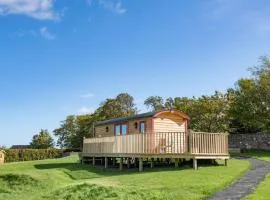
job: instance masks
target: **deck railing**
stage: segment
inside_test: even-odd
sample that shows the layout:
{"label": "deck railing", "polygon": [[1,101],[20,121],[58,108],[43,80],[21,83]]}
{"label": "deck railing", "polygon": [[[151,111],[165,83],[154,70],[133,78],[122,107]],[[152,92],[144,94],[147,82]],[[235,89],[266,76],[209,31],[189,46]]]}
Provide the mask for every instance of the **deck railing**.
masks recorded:
{"label": "deck railing", "polygon": [[153,133],[139,134],[134,134],[123,136],[117,136],[97,138],[84,138],[83,153],[94,154],[185,154],[208,155],[228,155],[228,135],[221,133],[190,133],[188,134],[184,132],[168,132],[164,133],[160,132]]}

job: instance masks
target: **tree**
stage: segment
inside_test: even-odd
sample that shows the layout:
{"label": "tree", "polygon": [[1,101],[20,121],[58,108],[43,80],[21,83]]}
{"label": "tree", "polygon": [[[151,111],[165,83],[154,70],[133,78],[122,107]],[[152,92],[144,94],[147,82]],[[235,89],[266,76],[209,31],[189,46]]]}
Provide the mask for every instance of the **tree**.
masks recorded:
{"label": "tree", "polygon": [[83,144],[83,137],[93,137],[93,127],[97,121],[100,121],[118,117],[122,117],[129,116],[136,114],[136,109],[133,97],[126,93],[122,93],[115,97],[117,98],[108,99],[100,105],[100,106],[93,114],[85,115],[80,115],[76,116],[74,115],[68,116],[65,120],[61,122],[60,127],[53,131],[55,136],[58,137],[57,144],[59,146],[62,148],[82,148]]}
{"label": "tree", "polygon": [[98,115],[101,120],[105,120],[114,118],[121,117],[131,116],[136,114],[137,110],[134,103],[134,98],[130,95],[127,93],[121,93],[115,98],[108,99],[101,104],[99,109],[97,111]]}
{"label": "tree", "polygon": [[234,132],[259,132],[257,131],[270,132],[270,69],[270,60],[268,56],[264,56],[259,59],[259,65],[249,69],[251,72],[251,78],[247,79],[241,79],[237,81],[235,88],[233,91],[233,101],[230,110],[230,116],[232,120],[231,126]]}
{"label": "tree", "polygon": [[48,131],[48,130],[41,129],[41,132],[40,130],[39,134],[34,135],[30,144],[31,148],[38,149],[42,149],[53,148],[54,144],[53,138],[51,136]]}
{"label": "tree", "polygon": [[190,123],[190,129],[195,131],[214,132],[223,132],[228,130],[228,122],[227,113],[229,106],[229,101],[226,94],[223,94],[219,92],[215,92],[215,94],[210,96],[202,96],[197,98],[193,97],[193,98],[184,97],[168,98],[165,103],[166,109],[174,109],[182,111],[188,114],[191,120]]}
{"label": "tree", "polygon": [[147,107],[149,110],[149,107],[152,111],[156,111],[161,110],[165,108],[164,101],[164,99],[162,97],[158,96],[151,96],[147,98],[144,102],[144,103]]}

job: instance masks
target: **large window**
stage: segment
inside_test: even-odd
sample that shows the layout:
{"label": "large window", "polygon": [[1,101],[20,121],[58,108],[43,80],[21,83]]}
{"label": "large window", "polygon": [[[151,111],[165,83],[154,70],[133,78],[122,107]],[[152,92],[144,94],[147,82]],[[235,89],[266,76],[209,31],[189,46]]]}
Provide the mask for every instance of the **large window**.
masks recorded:
{"label": "large window", "polygon": [[121,126],[121,134],[123,135],[127,135],[127,125],[125,124]]}
{"label": "large window", "polygon": [[128,129],[128,128],[127,124],[122,124],[118,125],[115,125],[115,136],[123,135],[127,135]]}
{"label": "large window", "polygon": [[121,135],[121,125],[116,125],[115,128],[115,135],[117,136]]}
{"label": "large window", "polygon": [[139,129],[140,134],[141,133],[145,133],[146,131],[146,123],[144,122],[140,122]]}

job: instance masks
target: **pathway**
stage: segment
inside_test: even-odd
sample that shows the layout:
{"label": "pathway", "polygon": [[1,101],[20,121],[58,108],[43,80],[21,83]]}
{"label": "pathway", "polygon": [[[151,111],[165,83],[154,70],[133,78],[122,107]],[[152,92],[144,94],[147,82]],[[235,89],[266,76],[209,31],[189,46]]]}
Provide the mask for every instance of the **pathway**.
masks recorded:
{"label": "pathway", "polygon": [[233,184],[224,190],[217,193],[213,196],[208,199],[211,200],[238,200],[242,199],[248,195],[248,194],[252,193],[259,183],[264,179],[266,174],[270,172],[270,163],[268,162],[256,159],[250,158],[251,159],[246,159],[251,162],[251,168],[246,174]]}

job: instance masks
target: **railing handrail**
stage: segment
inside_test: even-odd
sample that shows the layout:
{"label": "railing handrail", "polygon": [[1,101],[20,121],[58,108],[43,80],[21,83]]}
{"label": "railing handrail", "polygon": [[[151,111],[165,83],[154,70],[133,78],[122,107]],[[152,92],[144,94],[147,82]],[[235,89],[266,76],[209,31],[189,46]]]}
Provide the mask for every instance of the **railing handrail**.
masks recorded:
{"label": "railing handrail", "polygon": [[[217,133],[195,132],[191,132],[187,134],[186,132],[156,132],[154,133],[134,134],[130,134],[122,136],[112,136],[102,137],[88,138],[84,138],[84,150],[87,151],[99,153],[109,152],[126,153],[184,153],[209,155],[216,154],[228,154],[228,133]],[[88,146],[90,148],[87,150]]]}

